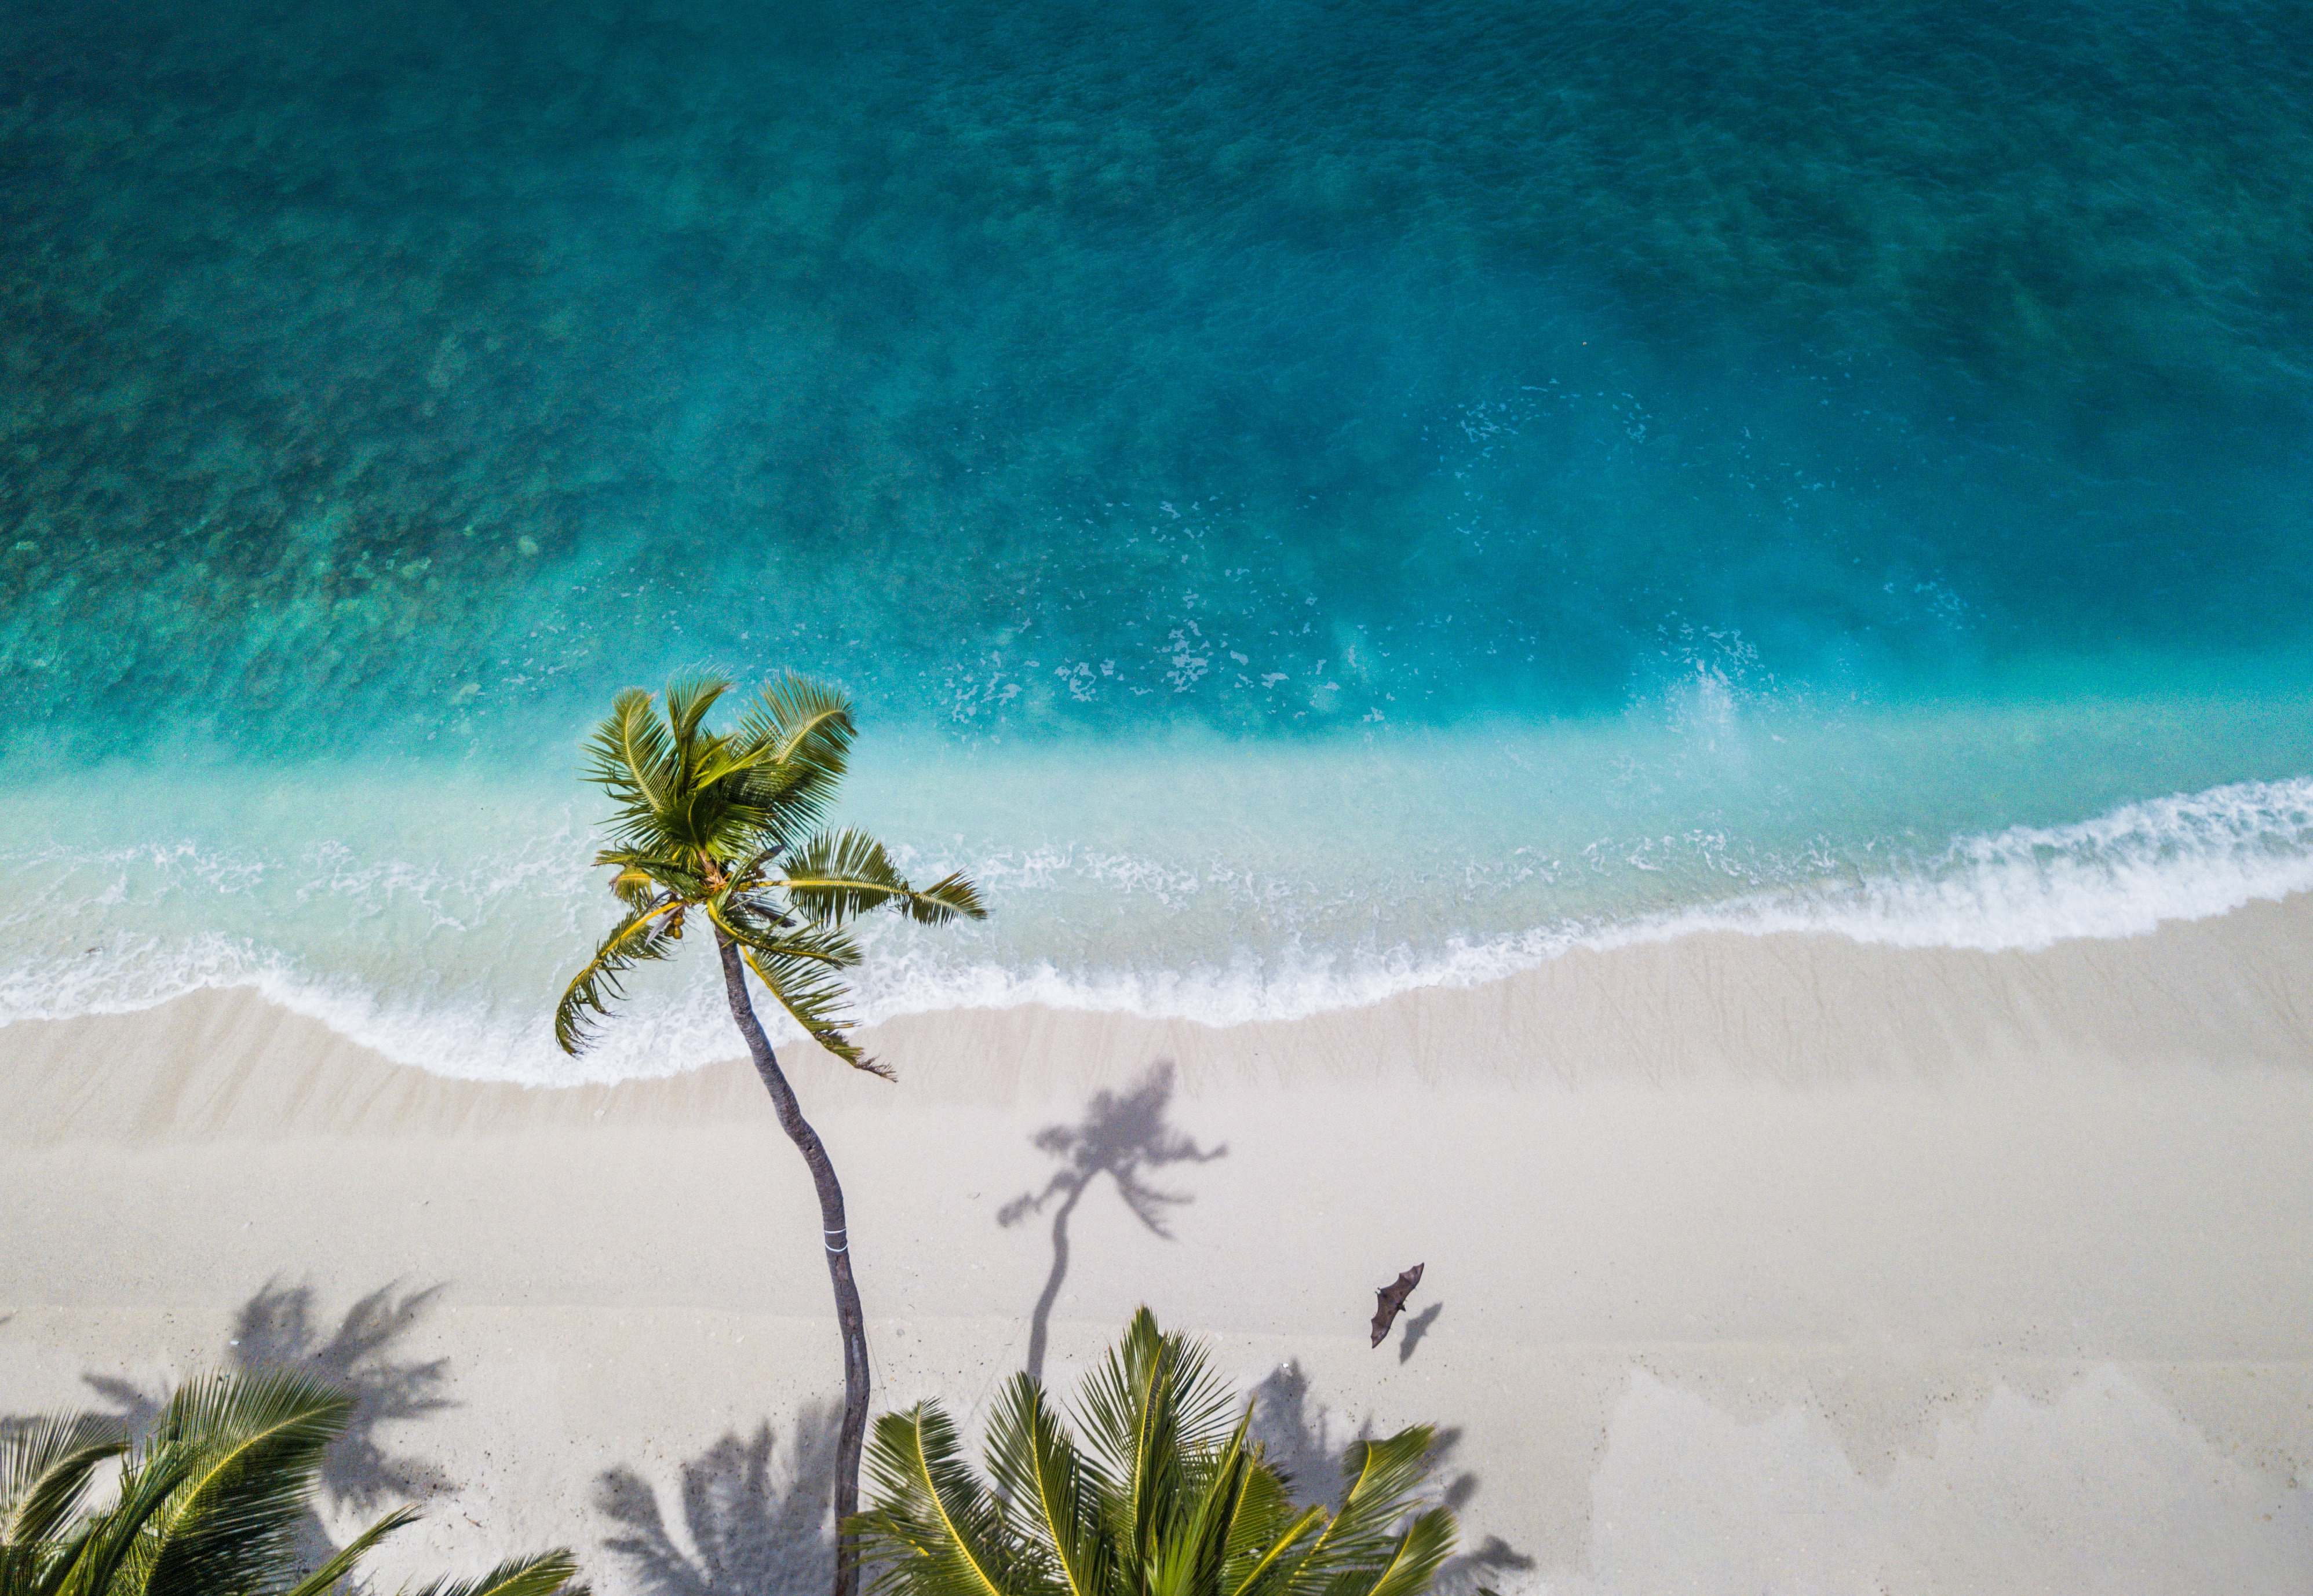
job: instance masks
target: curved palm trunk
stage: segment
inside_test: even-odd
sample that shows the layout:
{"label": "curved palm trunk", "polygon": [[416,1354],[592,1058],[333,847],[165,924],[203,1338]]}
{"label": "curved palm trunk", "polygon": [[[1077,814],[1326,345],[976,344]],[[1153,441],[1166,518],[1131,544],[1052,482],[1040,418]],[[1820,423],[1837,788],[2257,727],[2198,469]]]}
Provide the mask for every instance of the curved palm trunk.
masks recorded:
{"label": "curved palm trunk", "polygon": [[851,1267],[841,1187],[822,1144],[804,1116],[753,1010],[746,987],[744,966],[736,946],[718,933],[717,937],[730,1007],[783,1127],[800,1152],[812,1174],[820,1205],[826,1253],[844,1351],[845,1399],[838,1445],[834,1495],[837,1537],[834,1596],[854,1596],[857,1582],[856,1557],[844,1529],[857,1511],[858,1480],[869,1401],[869,1373],[863,1311]]}

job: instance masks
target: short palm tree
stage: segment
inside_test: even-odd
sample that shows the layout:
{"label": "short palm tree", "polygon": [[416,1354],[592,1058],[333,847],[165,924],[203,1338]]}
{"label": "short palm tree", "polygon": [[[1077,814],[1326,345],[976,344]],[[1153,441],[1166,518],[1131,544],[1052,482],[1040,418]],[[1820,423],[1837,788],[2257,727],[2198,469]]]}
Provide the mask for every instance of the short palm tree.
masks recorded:
{"label": "short palm tree", "polygon": [[1435,1435],[1424,1426],[1352,1446],[1346,1457],[1347,1493],[1338,1512],[1293,1503],[1288,1482],[1249,1440],[1250,1405],[1236,1414],[1201,1346],[1160,1329],[1145,1307],[1086,1386],[1079,1415],[1089,1445],[1074,1440],[1038,1381],[1025,1373],[1010,1381],[994,1416],[985,1451],[992,1483],[982,1483],[963,1458],[954,1422],[934,1403],[879,1419],[870,1460],[875,1502],[852,1526],[878,1596],[1420,1596],[1451,1552],[1456,1526],[1447,1509],[1420,1506]]}
{"label": "short palm tree", "polygon": [[[83,1414],[39,1420],[0,1443],[0,1596],[331,1596],[347,1587],[360,1560],[381,1540],[417,1518],[409,1508],[391,1512],[311,1572],[299,1565],[296,1538],[316,1493],[324,1450],[345,1433],[353,1406],[346,1393],[302,1373],[212,1374],[180,1388],[170,1398],[151,1434],[135,1448],[102,1421]],[[507,1562],[478,1580],[434,1582],[423,1596],[582,1596],[567,1552]],[[95,1471],[115,1458],[121,1463],[114,1500],[99,1509],[83,1511]]]}
{"label": "short palm tree", "polygon": [[[704,923],[713,934],[730,1010],[786,1132],[799,1150],[814,1180],[844,1354],[845,1406],[839,1437],[833,1504],[839,1525],[854,1513],[870,1390],[864,1317],[850,1261],[843,1193],[824,1146],[803,1113],[752,1005],[747,971],[820,1047],[855,1067],[889,1076],[851,1040],[841,974],[861,960],[845,928],[857,916],[886,906],[926,925],[985,915],[970,881],[955,873],[919,890],[901,877],[883,844],[857,830],[823,825],[856,732],[845,697],[791,673],[764,689],[731,731],[714,733],[703,723],[730,684],[705,679],[670,685],[661,710],[638,688],[622,692],[588,744],[589,775],[612,799],[609,841],[595,863],[616,869],[612,888],[627,910],[562,996],[555,1032],[565,1051],[579,1052],[637,965],[672,957],[685,929]],[[839,1547],[835,1596],[851,1596],[856,1580],[849,1546]]]}

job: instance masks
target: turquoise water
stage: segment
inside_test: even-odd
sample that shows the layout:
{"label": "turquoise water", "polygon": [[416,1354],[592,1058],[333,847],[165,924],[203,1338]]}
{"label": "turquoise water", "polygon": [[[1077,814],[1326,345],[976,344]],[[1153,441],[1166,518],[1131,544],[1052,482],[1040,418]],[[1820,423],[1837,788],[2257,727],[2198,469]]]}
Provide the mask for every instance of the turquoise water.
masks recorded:
{"label": "turquoise water", "polygon": [[[2305,885],[2313,852],[2313,13],[2300,5],[877,4],[3,4],[0,116],[0,1014],[135,1006],[198,983],[251,982],[437,1069],[544,1076],[543,1006],[608,903],[587,881],[574,736],[615,688],[704,664],[744,676],[790,664],[847,682],[870,726],[857,808],[933,865],[983,874],[998,914],[984,932],[885,938],[867,982],[872,1011],[1035,997],[1224,1017],[1305,1012],[1429,980],[1475,980],[1588,940],[1734,923],[1996,947],[2128,932]],[[593,1068],[671,1070],[722,1044],[677,977]]]}

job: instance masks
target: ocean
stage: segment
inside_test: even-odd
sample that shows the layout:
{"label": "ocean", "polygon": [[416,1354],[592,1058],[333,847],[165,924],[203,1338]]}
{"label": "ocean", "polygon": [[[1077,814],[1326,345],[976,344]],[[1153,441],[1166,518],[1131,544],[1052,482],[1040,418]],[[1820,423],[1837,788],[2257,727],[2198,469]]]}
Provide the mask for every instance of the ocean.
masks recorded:
{"label": "ocean", "polygon": [[610,918],[576,743],[618,688],[709,669],[747,682],[791,666],[846,685],[864,726],[849,807],[923,872],[972,871],[994,915],[963,931],[879,930],[860,984],[866,1015],[1036,1001],[1238,1022],[1497,978],[1579,947],[1726,927],[2001,950],[2133,934],[2313,886],[2313,13],[2302,4],[1288,3],[465,4],[0,0],[0,1021],[141,1008],[202,986],[246,985],[429,1070],[534,1082],[673,1073],[734,1050],[707,958],[646,979],[596,1053],[562,1058],[547,1025],[559,987]]}

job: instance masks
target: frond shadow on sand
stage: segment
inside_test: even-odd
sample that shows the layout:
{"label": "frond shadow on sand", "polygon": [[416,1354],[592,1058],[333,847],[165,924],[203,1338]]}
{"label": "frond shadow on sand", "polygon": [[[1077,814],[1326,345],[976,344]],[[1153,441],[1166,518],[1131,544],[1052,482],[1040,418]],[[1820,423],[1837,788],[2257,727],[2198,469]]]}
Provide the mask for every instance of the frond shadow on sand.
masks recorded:
{"label": "frond shadow on sand", "polygon": [[[320,1478],[329,1504],[370,1515],[406,1498],[433,1495],[452,1487],[452,1482],[432,1461],[395,1451],[382,1435],[384,1426],[428,1416],[454,1405],[446,1395],[446,1359],[415,1360],[398,1355],[396,1346],[430,1310],[443,1286],[406,1292],[390,1284],[357,1300],[332,1326],[326,1322],[311,1285],[287,1285],[271,1280],[237,1311],[219,1363],[229,1370],[250,1372],[293,1367],[320,1375],[347,1390],[355,1403],[347,1431],[325,1454]],[[101,1373],[83,1375],[97,1399],[89,1415],[134,1438],[157,1421],[170,1390]],[[310,1568],[339,1549],[317,1515],[309,1512],[296,1539],[299,1559]],[[0,1433],[13,1433],[30,1420],[14,1416],[0,1422]]]}
{"label": "frond shadow on sand", "polygon": [[[1370,1418],[1352,1424],[1314,1402],[1307,1376],[1294,1364],[1271,1372],[1255,1389],[1253,1433],[1270,1461],[1291,1481],[1297,1498],[1338,1507],[1344,1487],[1343,1463],[1351,1444],[1375,1437]],[[1443,1568],[1437,1589],[1461,1596],[1489,1588],[1508,1574],[1534,1570],[1536,1560],[1494,1535],[1473,1548],[1465,1546]],[[1477,1494],[1480,1482],[1476,1473],[1454,1467],[1462,1431],[1441,1427],[1433,1456],[1436,1501],[1460,1513]]]}
{"label": "frond shadow on sand", "polygon": [[745,1436],[733,1431],[677,1468],[671,1504],[663,1504],[659,1490],[636,1469],[622,1467],[605,1471],[598,1479],[594,1506],[611,1526],[602,1546],[621,1563],[630,1586],[646,1596],[799,1596],[826,1589],[834,1567],[831,1513],[826,1484],[833,1474],[840,1416],[836,1404],[808,1407],[796,1421],[782,1460],[768,1421]]}
{"label": "frond shadow on sand", "polygon": [[[284,1285],[270,1280],[237,1311],[224,1352],[225,1366],[245,1372],[291,1367],[318,1374],[349,1391],[356,1406],[347,1433],[328,1452],[321,1469],[322,1487],[335,1503],[373,1511],[401,1498],[435,1495],[452,1483],[432,1461],[394,1451],[383,1435],[386,1426],[423,1418],[454,1405],[446,1395],[447,1359],[413,1360],[398,1355],[395,1346],[433,1307],[442,1285],[409,1292],[389,1284],[360,1298],[331,1326],[326,1324],[312,1285]],[[115,1377],[84,1376],[113,1416],[136,1434],[156,1419],[166,1394]]]}

